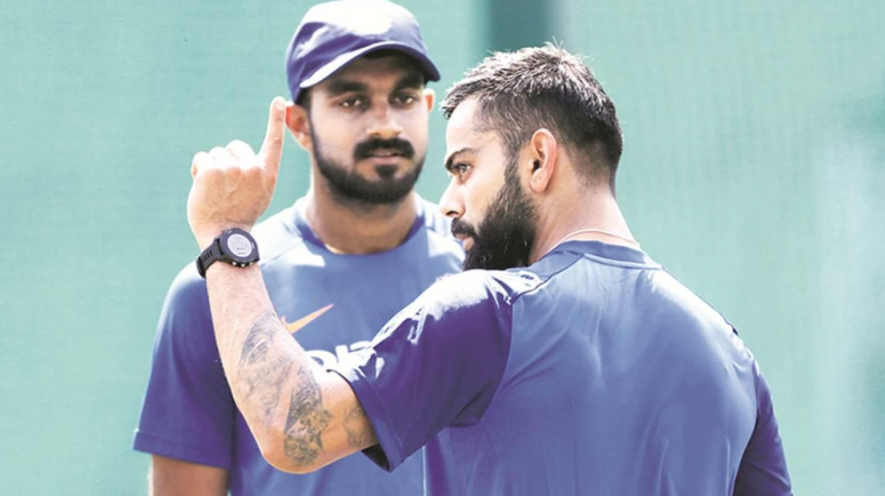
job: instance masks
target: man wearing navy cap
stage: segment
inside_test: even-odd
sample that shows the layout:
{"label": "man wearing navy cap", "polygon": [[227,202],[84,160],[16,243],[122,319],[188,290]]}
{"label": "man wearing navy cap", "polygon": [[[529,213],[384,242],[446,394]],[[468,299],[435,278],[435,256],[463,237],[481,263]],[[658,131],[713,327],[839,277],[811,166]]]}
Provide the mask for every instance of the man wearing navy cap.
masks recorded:
{"label": "man wearing navy cap", "polygon": [[[439,72],[429,58],[416,21],[408,10],[384,0],[347,0],[316,5],[307,12],[293,36],[285,60],[292,101],[285,105],[285,125],[311,158],[311,185],[305,197],[253,229],[261,261],[249,256],[250,243],[239,233],[226,238],[235,253],[208,252],[181,272],[170,289],[158,327],[151,374],[133,447],[152,454],[151,495],[313,495],[413,495],[421,493],[423,481],[421,453],[409,458],[395,474],[387,474],[358,457],[303,477],[279,472],[265,461],[227,385],[215,340],[205,282],[201,276],[212,261],[234,255],[242,265],[259,264],[282,324],[319,366],[332,367],[367,346],[379,327],[440,277],[458,270],[464,253],[449,233],[450,225],[435,206],[420,199],[413,190],[426,154],[429,114],[435,97],[424,83],[439,80]],[[199,156],[230,164],[252,153],[244,143],[235,141]],[[260,379],[252,385],[256,391],[269,385]]]}

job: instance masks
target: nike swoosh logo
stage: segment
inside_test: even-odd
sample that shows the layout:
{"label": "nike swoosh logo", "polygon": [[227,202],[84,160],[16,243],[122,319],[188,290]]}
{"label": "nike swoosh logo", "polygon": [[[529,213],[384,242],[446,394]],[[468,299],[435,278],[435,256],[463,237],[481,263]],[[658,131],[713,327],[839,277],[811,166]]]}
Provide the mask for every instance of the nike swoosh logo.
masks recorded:
{"label": "nike swoosh logo", "polygon": [[286,322],[285,316],[280,317],[284,326],[288,329],[291,334],[294,334],[333,307],[333,303],[328,305],[301,318],[291,323]]}

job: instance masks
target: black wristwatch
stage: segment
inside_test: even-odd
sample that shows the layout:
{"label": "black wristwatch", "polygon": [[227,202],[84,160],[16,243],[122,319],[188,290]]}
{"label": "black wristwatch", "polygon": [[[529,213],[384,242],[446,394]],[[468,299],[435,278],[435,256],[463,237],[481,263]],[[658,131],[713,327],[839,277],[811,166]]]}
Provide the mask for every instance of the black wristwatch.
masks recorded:
{"label": "black wristwatch", "polygon": [[196,262],[197,269],[201,277],[205,278],[206,270],[216,261],[226,262],[236,267],[246,267],[258,261],[259,256],[256,242],[249,233],[241,229],[234,228],[225,231],[219,236],[197,257]]}

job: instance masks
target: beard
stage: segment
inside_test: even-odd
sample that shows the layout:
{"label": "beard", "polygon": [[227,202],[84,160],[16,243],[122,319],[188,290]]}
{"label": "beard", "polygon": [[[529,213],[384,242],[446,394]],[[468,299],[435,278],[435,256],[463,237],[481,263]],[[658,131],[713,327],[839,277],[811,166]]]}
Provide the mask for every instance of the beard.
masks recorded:
{"label": "beard", "polygon": [[536,235],[536,209],[522,189],[516,171],[516,164],[512,163],[507,166],[504,185],[490,204],[485,218],[480,222],[478,229],[461,219],[454,219],[452,223],[452,233],[468,235],[473,239],[473,245],[466,255],[463,265],[464,270],[476,269],[497,270],[527,266]]}
{"label": "beard", "polygon": [[[395,178],[398,167],[393,164],[380,164],[375,168],[380,180],[371,182],[355,170],[348,170],[346,166],[324,155],[320,141],[313,131],[315,127],[311,126],[311,135],[314,146],[314,157],[320,172],[327,181],[333,198],[341,204],[355,204],[369,206],[394,205],[406,198],[413,189],[423,167],[425,156],[421,156],[414,160],[415,165],[412,171],[400,179]],[[415,151],[410,142],[399,138],[387,139],[372,138],[356,144],[353,155],[354,164],[361,160],[371,157],[374,151],[381,149],[394,151],[397,155],[410,160],[415,159]]]}

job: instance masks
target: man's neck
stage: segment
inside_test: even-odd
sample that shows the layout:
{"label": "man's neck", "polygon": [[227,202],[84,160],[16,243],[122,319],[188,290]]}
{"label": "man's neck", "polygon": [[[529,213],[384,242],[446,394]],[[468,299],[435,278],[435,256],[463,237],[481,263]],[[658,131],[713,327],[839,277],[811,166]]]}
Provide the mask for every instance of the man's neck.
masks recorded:
{"label": "man's neck", "polygon": [[395,248],[405,242],[416,220],[418,199],[416,193],[412,192],[398,203],[389,205],[368,205],[355,203],[343,204],[335,200],[331,194],[313,189],[307,193],[304,215],[315,235],[333,252],[348,254],[366,254],[384,252]]}
{"label": "man's neck", "polygon": [[639,249],[639,243],[635,240],[615,199],[608,195],[596,195],[570,199],[562,205],[582,205],[580,209],[560,207],[549,209],[549,215],[539,217],[539,229],[530,258],[530,263],[534,263],[563,242],[575,240],[595,240]]}

